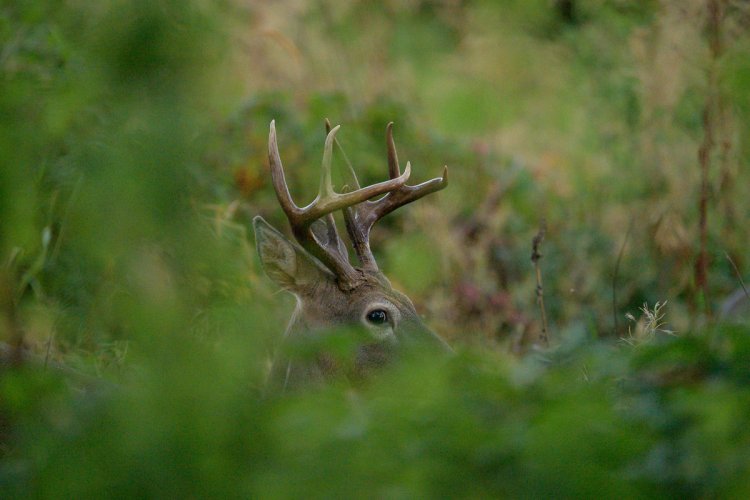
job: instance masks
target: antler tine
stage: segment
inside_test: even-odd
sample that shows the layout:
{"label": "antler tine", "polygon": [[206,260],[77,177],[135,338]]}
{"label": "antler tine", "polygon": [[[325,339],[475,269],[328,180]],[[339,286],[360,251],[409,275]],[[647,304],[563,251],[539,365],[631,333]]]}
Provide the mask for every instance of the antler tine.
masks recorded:
{"label": "antler tine", "polygon": [[395,144],[392,133],[394,122],[388,122],[386,129],[386,138],[388,154],[388,162],[389,174],[392,179],[400,175],[400,171],[396,149]]}
{"label": "antler tine", "polygon": [[378,183],[341,194],[334,192],[331,180],[331,167],[332,145],[339,126],[332,128],[327,137],[323,161],[323,172],[318,197],[309,205],[301,209],[304,214],[305,219],[315,220],[329,213],[364,202],[376,196],[396,190],[404,186],[410,175],[411,171],[409,165],[400,176]]}
{"label": "antler tine", "polygon": [[[369,201],[358,206],[344,211],[346,226],[361,265],[366,270],[377,271],[378,268],[369,246],[369,234],[374,223],[384,216],[400,207],[446,187],[448,183],[447,166],[444,166],[442,177],[433,179],[414,186],[403,185],[391,191],[382,198],[375,201]],[[400,177],[400,171],[396,149],[392,133],[393,122],[389,122],[386,128],[386,138],[388,158],[389,177],[394,178]],[[411,164],[407,162],[405,172],[411,171]]]}
{"label": "antler tine", "polygon": [[292,217],[296,218],[301,211],[292,200],[285,177],[277,143],[275,124],[275,119],[270,122],[269,141],[269,162],[274,189],[278,200],[282,208],[292,223]]}
{"label": "antler tine", "polygon": [[335,194],[333,188],[331,174],[332,153],[332,149],[336,134],[340,128],[340,125],[338,125],[329,131],[326,137],[322,165],[322,172],[319,193],[319,197],[333,198]]}
{"label": "antler tine", "polygon": [[[445,188],[448,184],[448,167],[444,166],[442,177],[432,179],[414,186],[405,185],[389,194],[388,196],[374,202],[370,205],[375,217],[373,223],[384,216],[402,206],[417,200],[427,195]],[[411,166],[407,161],[407,169]]]}

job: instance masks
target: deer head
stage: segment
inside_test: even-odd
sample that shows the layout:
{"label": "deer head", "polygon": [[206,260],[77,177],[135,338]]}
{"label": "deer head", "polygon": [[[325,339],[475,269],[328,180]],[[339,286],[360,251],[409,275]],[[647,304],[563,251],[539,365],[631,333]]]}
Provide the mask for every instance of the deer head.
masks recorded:
{"label": "deer head", "polygon": [[[448,346],[422,322],[409,298],[392,288],[387,278],[380,272],[369,246],[369,234],[375,222],[395,209],[447,186],[447,166],[442,176],[415,186],[406,185],[411,169],[409,162],[401,174],[392,133],[392,123],[388,124],[386,132],[389,180],[361,188],[353,169],[348,170],[349,183],[342,193],[335,193],[331,178],[332,150],[339,127],[331,128],[328,122],[322,165],[322,173],[318,195],[309,205],[299,208],[292,199],[285,178],[277,144],[275,124],[272,120],[269,135],[269,161],[273,185],[280,205],[289,221],[296,243],[289,240],[258,215],[254,219],[257,249],[266,273],[274,282],[297,297],[297,308],[287,329],[286,340],[313,338],[338,327],[347,327],[359,333],[354,358],[347,368],[323,351],[306,360],[276,359],[272,371],[272,381],[286,386],[326,379],[346,372],[360,376],[385,363],[399,353],[403,347],[422,346],[450,350]],[[356,267],[350,263],[347,249],[338,233],[333,214],[341,209],[346,228],[359,263]]]}

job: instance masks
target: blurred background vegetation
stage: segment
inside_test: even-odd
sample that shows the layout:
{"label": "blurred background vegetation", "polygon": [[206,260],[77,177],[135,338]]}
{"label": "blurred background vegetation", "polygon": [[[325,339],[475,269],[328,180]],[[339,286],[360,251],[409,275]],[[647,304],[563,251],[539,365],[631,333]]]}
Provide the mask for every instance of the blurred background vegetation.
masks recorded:
{"label": "blurred background vegetation", "polygon": [[[0,338],[6,345],[0,381],[0,495],[22,497],[181,496],[303,497],[537,496],[749,496],[750,333],[747,311],[729,311],[732,296],[742,301],[741,279],[748,280],[750,192],[750,3],[738,0],[393,0],[377,2],[343,0],[0,2]],[[294,303],[265,279],[256,256],[249,222],[256,213],[289,232],[270,185],[266,155],[269,121],[276,118],[281,153],[295,200],[311,200],[317,188],[326,117],[342,126],[339,139],[365,183],[377,182],[386,176],[384,129],[393,120],[401,161],[411,160],[416,181],[434,177],[449,165],[450,187],[383,220],[373,232],[373,249],[387,276],[412,298],[426,322],[459,350],[455,359],[413,359],[354,390],[343,383],[302,393],[261,397],[264,377]],[[552,348],[532,348],[541,329],[530,241],[546,220],[541,265]],[[706,276],[701,276],[701,199],[706,201]],[[20,342],[45,366],[15,359]]]}

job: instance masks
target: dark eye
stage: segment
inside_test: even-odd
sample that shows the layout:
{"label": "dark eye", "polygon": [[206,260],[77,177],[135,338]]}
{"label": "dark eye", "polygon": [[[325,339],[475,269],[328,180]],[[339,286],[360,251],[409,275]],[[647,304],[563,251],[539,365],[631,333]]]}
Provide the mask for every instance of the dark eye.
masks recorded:
{"label": "dark eye", "polygon": [[388,316],[386,311],[382,309],[376,309],[369,312],[366,317],[367,321],[373,324],[378,325],[382,325],[388,321]]}

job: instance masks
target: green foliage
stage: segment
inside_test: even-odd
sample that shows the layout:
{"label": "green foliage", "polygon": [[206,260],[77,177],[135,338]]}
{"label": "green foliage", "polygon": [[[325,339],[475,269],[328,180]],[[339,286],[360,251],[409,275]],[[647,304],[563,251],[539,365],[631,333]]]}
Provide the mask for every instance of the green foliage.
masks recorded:
{"label": "green foliage", "polygon": [[[143,1],[61,2],[52,0],[0,4],[0,428],[0,497],[476,497],[609,496],[747,497],[750,439],[745,423],[750,412],[750,333],[743,318],[716,325],[696,314],[702,300],[716,310],[746,270],[750,122],[747,14],[737,5],[728,10],[725,54],[717,61],[708,60],[702,10],[683,8],[683,2],[579,1],[572,20],[558,12],[559,1],[257,2]],[[276,119],[281,154],[294,199],[301,205],[313,199],[317,188],[326,119],[343,124],[334,161],[337,176],[350,161],[364,184],[386,176],[384,128],[392,120],[401,163],[412,162],[412,183],[435,177],[448,164],[450,187],[381,221],[372,233],[373,249],[386,273],[458,352],[452,358],[410,357],[371,378],[284,394],[269,393],[264,379],[294,302],[265,280],[254,250],[249,219],[258,214],[288,232],[267,175],[267,125]],[[698,184],[696,153],[702,139],[707,72],[714,63],[724,111],[714,135],[709,222],[710,296],[698,296],[693,282]],[[548,227],[541,263],[553,348],[516,356],[539,329],[529,248],[543,217]],[[352,337],[339,331],[319,341],[343,361],[352,355]],[[14,365],[11,345],[22,339],[33,356]],[[294,346],[304,356],[321,344]]]}
{"label": "green foliage", "polygon": [[660,337],[634,347],[593,342],[569,342],[543,356],[532,356],[520,362],[502,355],[464,352],[450,359],[416,358],[405,360],[356,390],[337,385],[283,395],[262,396],[247,385],[260,377],[247,367],[259,361],[240,343],[213,350],[190,339],[143,364],[141,372],[124,386],[81,397],[75,396],[50,373],[41,378],[20,372],[5,374],[2,387],[3,400],[12,407],[13,439],[3,461],[3,487],[17,496],[235,496],[291,497],[306,496],[537,496],[626,495],[735,496],[747,491],[748,434],[745,418],[750,408],[749,376],[750,332],[746,327],[728,327],[683,337]]}

